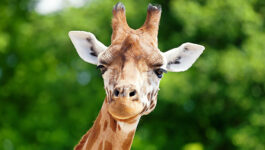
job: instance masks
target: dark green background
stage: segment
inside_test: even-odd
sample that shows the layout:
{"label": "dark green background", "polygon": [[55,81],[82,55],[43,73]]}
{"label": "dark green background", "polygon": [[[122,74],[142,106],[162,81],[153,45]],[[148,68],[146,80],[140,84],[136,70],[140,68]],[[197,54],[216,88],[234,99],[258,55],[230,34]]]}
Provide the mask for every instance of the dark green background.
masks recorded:
{"label": "dark green background", "polygon": [[[169,150],[173,149],[184,150],[264,150],[265,132],[265,42],[265,0],[160,0],[154,1],[128,0],[123,2],[126,7],[128,24],[133,28],[141,27],[145,19],[148,2],[161,4],[163,9],[159,33],[159,48],[163,51],[176,47],[187,41],[204,45],[207,48],[192,68],[185,72],[179,73],[169,73],[165,75],[161,82],[157,108],[149,115],[142,117],[137,130],[132,148],[134,150]],[[61,11],[45,15],[39,14],[33,10],[37,1],[25,0],[0,0],[0,150],[48,150],[71,149],[91,126],[99,111],[105,95],[103,84],[99,71],[92,65],[86,63],[80,59],[68,37],[68,32],[72,30],[82,30],[94,33],[98,39],[106,45],[110,45],[112,7],[118,1],[96,0],[90,1],[80,8],[66,8]]]}

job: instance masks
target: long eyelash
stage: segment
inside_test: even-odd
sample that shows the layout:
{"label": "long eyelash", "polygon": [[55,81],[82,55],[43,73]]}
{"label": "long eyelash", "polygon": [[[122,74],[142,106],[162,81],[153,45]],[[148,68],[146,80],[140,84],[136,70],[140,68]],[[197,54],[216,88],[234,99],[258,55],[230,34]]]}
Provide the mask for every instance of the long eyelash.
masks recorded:
{"label": "long eyelash", "polygon": [[165,69],[161,68],[157,69],[155,69],[154,72],[157,76],[158,78],[162,78],[163,77],[163,73],[167,73],[167,71]]}
{"label": "long eyelash", "polygon": [[166,70],[162,68],[160,68],[160,71],[164,72],[162,73],[167,73],[167,70]]}
{"label": "long eyelash", "polygon": [[99,69],[105,67],[103,65],[99,65],[95,68]]}

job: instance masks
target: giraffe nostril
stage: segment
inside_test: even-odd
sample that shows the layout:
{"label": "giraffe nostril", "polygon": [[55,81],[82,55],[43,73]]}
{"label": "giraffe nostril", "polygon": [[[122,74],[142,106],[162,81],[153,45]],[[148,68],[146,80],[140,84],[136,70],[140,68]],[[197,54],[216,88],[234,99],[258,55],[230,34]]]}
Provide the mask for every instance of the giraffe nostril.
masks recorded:
{"label": "giraffe nostril", "polygon": [[130,98],[131,97],[135,96],[136,95],[136,91],[135,90],[129,93]]}
{"label": "giraffe nostril", "polygon": [[116,89],[114,90],[114,94],[117,98],[118,97],[120,92]]}

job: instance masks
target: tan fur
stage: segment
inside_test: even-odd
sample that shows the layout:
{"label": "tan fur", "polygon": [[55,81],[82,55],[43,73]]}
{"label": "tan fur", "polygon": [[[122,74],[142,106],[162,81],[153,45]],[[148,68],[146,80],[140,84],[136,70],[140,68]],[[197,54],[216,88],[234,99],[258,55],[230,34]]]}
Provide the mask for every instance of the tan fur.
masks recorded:
{"label": "tan fur", "polygon": [[131,146],[135,132],[136,131],[131,131],[128,135],[124,142],[123,141],[122,148],[124,150],[129,150]]}
{"label": "tan fur", "polygon": [[103,141],[101,141],[99,145],[99,146],[98,150],[103,150]]}

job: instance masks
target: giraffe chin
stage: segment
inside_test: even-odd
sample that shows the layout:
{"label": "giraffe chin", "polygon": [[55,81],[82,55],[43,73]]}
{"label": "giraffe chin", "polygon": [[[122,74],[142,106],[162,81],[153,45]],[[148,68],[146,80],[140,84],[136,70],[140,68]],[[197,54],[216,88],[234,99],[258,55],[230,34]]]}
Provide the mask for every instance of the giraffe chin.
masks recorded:
{"label": "giraffe chin", "polygon": [[108,107],[108,111],[114,119],[119,120],[127,120],[133,118],[134,118],[140,114],[143,109],[143,105],[138,101],[133,101],[126,99],[116,99],[110,103]]}

